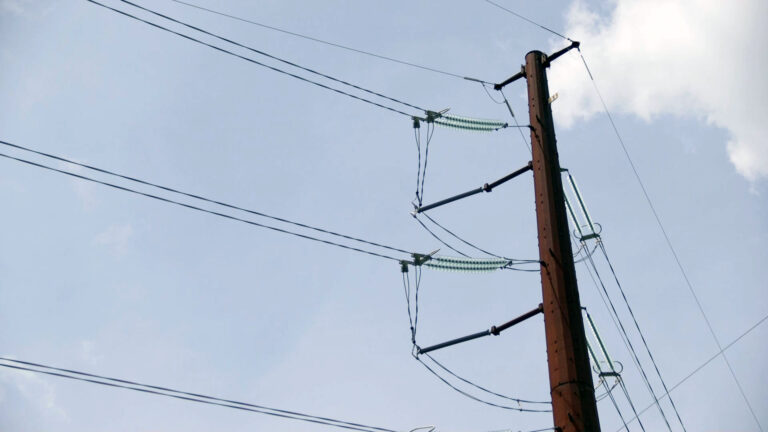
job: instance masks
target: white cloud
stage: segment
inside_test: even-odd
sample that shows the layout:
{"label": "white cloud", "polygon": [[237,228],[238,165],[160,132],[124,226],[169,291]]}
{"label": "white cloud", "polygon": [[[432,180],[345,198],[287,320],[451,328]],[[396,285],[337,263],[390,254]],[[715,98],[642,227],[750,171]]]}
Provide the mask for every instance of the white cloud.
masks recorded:
{"label": "white cloud", "polygon": [[[714,0],[616,0],[609,16],[601,17],[577,0],[567,14],[565,34],[583,43],[582,48],[609,107],[616,112],[633,114],[649,121],[662,115],[696,116],[711,125],[725,129],[730,136],[726,146],[731,161],[739,173],[751,181],[768,178],[768,92],[768,81],[764,78],[768,63],[768,52],[765,48],[768,32],[762,21],[768,14],[768,3],[761,0],[744,0],[729,2]],[[553,107],[557,120],[565,126],[601,111],[601,106],[585,73],[577,73],[583,66],[577,54],[561,57],[550,72],[550,87],[561,95]]]}
{"label": "white cloud", "polygon": [[118,225],[120,224],[110,226],[104,231],[96,235],[93,241],[96,245],[104,246],[110,248],[114,253],[123,254],[128,250],[129,242],[133,234],[133,229],[131,225]]}

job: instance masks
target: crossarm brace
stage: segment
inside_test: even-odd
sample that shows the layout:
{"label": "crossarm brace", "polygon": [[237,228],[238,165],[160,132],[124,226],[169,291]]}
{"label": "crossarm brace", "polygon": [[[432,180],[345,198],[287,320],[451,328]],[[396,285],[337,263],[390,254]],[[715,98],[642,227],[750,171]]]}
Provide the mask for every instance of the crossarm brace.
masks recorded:
{"label": "crossarm brace", "polygon": [[418,348],[417,353],[419,354],[423,354],[443,348],[483,337],[491,335],[498,336],[503,331],[540,313],[543,312],[543,306],[541,303],[537,308],[526,313],[510,321],[499,326],[492,326],[490,329],[458,338],[434,345],[424,348]]}
{"label": "crossarm brace", "polygon": [[[580,42],[576,41],[572,41],[571,45],[556,52],[546,57],[545,62],[545,67],[549,67],[552,61],[553,61],[569,51],[575,48],[579,50]],[[521,70],[517,73],[500,83],[494,85],[494,89],[498,91],[507,85],[521,78],[525,77],[525,73],[524,66],[521,66]]]}
{"label": "crossarm brace", "polygon": [[491,192],[496,187],[510,180],[531,169],[532,169],[532,162],[529,162],[526,166],[513,172],[502,178],[491,183],[487,183],[480,187],[434,203],[424,206],[416,208],[414,214],[422,213],[423,212],[458,200],[464,198],[483,192]]}

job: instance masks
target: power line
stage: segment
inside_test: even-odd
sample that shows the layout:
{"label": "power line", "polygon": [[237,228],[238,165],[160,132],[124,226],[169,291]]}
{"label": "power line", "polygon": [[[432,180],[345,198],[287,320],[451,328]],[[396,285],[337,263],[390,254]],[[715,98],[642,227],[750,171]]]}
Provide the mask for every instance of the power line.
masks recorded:
{"label": "power line", "polygon": [[[722,350],[722,346],[695,290],[663,224],[650,196],[613,118],[583,54],[579,49],[580,56],[602,106],[634,175],[641,189],[647,203],[661,232],[677,266],[701,314],[712,337],[716,343],[718,349]],[[760,431],[764,430],[730,362],[724,353],[723,358],[732,377],[741,395]]]}
{"label": "power line", "polygon": [[373,101],[326,85],[300,76],[244,56],[173,30],[112,7],[101,3],[95,0],[85,0],[89,2],[146,24],[208,47],[223,53],[228,54],[241,59],[291,77],[302,81],[369,104],[393,112],[409,117],[413,115],[403,111]]}
{"label": "power line", "polygon": [[460,376],[439,362],[428,353],[426,354],[421,354],[427,357],[438,366],[452,376],[469,385],[489,394],[505,399],[519,403],[521,403],[551,405],[551,401],[536,401],[517,398],[498,393],[488,389],[467,379]]}
{"label": "power line", "polygon": [[76,161],[71,159],[1,140],[0,144],[42,156],[59,161],[64,162],[85,168],[94,171],[106,174],[133,182],[157,188],[166,191],[232,209],[241,211],[269,219],[322,233],[358,242],[405,254],[410,254],[411,252],[398,248],[332,231],[279,217],[270,215],[265,213],[230,204],[217,200],[186,192],[122,174],[112,171]]}
{"label": "power line", "polygon": [[303,34],[294,32],[273,26],[240,17],[180,0],[171,0],[172,1],[190,7],[228,18],[286,34],[319,43],[372,57],[436,73],[465,80],[480,81],[490,85],[491,83],[484,81],[466,77],[462,75],[435,68],[414,63],[390,57],[364,50],[337,43],[324,40]]}
{"label": "power line", "polygon": [[573,42],[573,40],[565,36],[560,33],[555,31],[524,16],[520,14],[502,6],[490,0],[484,0],[488,3],[517,17],[544,30],[553,34],[569,41]]}
{"label": "power line", "polygon": [[297,420],[335,427],[366,432],[396,432],[395,430],[339,420],[268,407],[173,389],[159,386],[144,384],[132,381],[108,377],[69,369],[65,369],[22,360],[0,357],[1,361],[15,363],[15,365],[0,363],[0,366],[14,369],[27,371],[96,384],[174,398],[187,401],[219,406],[273,416],[289,419]]}
{"label": "power line", "polygon": [[167,198],[107,182],[102,181],[78,174],[55,168],[42,164],[24,159],[0,153],[0,157],[2,157],[40,168],[110,187],[116,189],[132,193],[179,206],[228,219],[259,227],[305,239],[314,241],[333,246],[399,262],[400,259],[390,256],[342,244],[279,228],[219,212],[206,209]]}
{"label": "power line", "polygon": [[614,318],[614,322],[619,330],[621,335],[634,363],[638,369],[645,384],[654,401],[654,404],[657,406],[661,416],[670,432],[673,432],[670,425],[646,373],[643,367],[626,330],[619,316],[614,304],[598,271],[595,263],[590,255],[588,261],[594,271],[601,288],[605,296],[601,293],[601,297],[605,303],[607,298],[606,309],[610,303],[609,313],[612,312]]}
{"label": "power line", "polygon": [[213,33],[199,27],[181,21],[166,15],[142,6],[127,0],[119,0],[134,7],[173,22],[223,41],[288,65],[356,89],[394,102],[412,108],[422,111],[426,111],[425,109],[362,87],[306,67],[267,53],[263,51],[240,43]]}
{"label": "power line", "polygon": [[[653,356],[643,333],[640,328],[637,320],[631,307],[621,284],[606,251],[605,247],[602,241],[598,239],[597,243],[609,266],[610,270],[619,289],[621,295],[628,310],[637,331],[640,336],[647,353],[652,363],[658,377],[667,395],[669,392],[664,379],[663,379],[656,362]],[[682,420],[675,404],[670,395],[669,400],[671,405],[684,431],[686,430],[685,426]]]}
{"label": "power line", "polygon": [[464,391],[448,381],[423,361],[422,361],[420,357],[414,356],[415,359],[442,382],[454,390],[466,397],[486,405],[507,410],[523,412],[551,412],[551,410],[530,409],[526,408],[498,404],[484,400]]}
{"label": "power line", "polygon": [[[426,217],[429,221],[450,235],[466,245],[480,252],[493,257],[510,261],[513,261],[519,264],[540,264],[540,260],[520,259],[516,259],[503,256],[490,252],[474,244],[463,238],[435,220],[426,213],[420,214]],[[504,267],[512,270],[529,271],[529,270],[520,269],[516,269],[509,267]],[[530,270],[538,273],[541,270]]]}
{"label": "power line", "polygon": [[[580,260],[579,262],[585,262],[585,266],[596,290],[599,294],[605,306],[609,311],[609,315],[617,329],[621,332],[617,319],[611,313],[605,298],[598,288],[596,280],[585,260],[591,257],[592,253],[589,253],[587,257]],[[637,411],[626,386],[622,377],[619,375],[619,383],[627,401],[631,409],[636,416],[638,415]],[[642,422],[638,418],[638,422],[642,430],[645,432],[645,428]],[[629,351],[629,346],[623,338],[622,340]],[[627,424],[622,417],[622,421],[626,429]],[[586,242],[582,241],[582,245],[586,245]]]}
{"label": "power line", "polygon": [[466,254],[445,241],[436,234],[431,230],[419,219],[418,214],[413,214],[414,219],[434,238],[442,244],[457,253],[466,258],[469,258],[469,255]]}
{"label": "power line", "polygon": [[[668,392],[660,396],[660,399],[669,396],[669,394],[717,358],[722,355],[724,358],[725,351],[727,350],[766,321],[768,320],[768,315],[766,315],[736,338],[708,359],[671,387]],[[648,410],[653,404],[651,404],[639,412],[634,418],[629,421],[630,423],[635,420],[639,420],[639,416]]]}
{"label": "power line", "polygon": [[[421,271],[418,265],[414,265],[414,284],[415,288],[414,301],[414,307],[411,306],[411,283],[408,274],[408,265],[405,263],[401,263],[401,271],[403,278],[403,285],[410,327],[411,339],[413,348],[412,355],[418,361],[435,376],[452,389],[469,398],[484,404],[499,408],[521,411],[534,412],[551,412],[551,410],[534,410],[498,404],[484,400],[466,392],[450,382],[421,360],[418,353],[420,349],[416,340],[419,312],[419,290],[421,282]],[[531,404],[536,404],[551,405],[552,402],[527,400],[505,395],[492,391],[457,374],[432,357],[431,355],[424,353],[423,355],[429,358],[433,363],[453,377],[481,391],[493,396],[515,402],[519,405],[524,403]]]}

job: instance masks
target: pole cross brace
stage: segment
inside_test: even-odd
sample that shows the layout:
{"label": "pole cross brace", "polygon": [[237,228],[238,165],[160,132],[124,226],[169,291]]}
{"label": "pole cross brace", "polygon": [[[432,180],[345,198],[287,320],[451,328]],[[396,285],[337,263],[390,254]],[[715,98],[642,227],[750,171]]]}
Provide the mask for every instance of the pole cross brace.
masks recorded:
{"label": "pole cross brace", "polygon": [[[551,62],[563,55],[572,49],[579,49],[581,43],[577,41],[572,41],[571,45],[556,52],[548,56],[544,56],[544,66],[547,67],[551,66]],[[521,78],[525,77],[525,67],[521,65],[521,70],[509,78],[500,83],[494,85],[494,90],[500,91],[504,87],[509,84]]]}
{"label": "pole cross brace", "polygon": [[425,354],[429,352],[486,336],[493,335],[498,336],[503,331],[538,314],[543,312],[543,305],[539,304],[537,308],[526,313],[510,321],[499,326],[492,326],[490,329],[451,340],[425,348],[418,347],[417,354]]}
{"label": "pole cross brace", "polygon": [[509,328],[538,314],[543,312],[543,304],[539,304],[537,308],[530,311],[510,321],[499,326],[491,326],[490,332],[492,335],[497,336],[503,331]]}
{"label": "pole cross brace", "polygon": [[526,166],[515,171],[491,183],[486,183],[480,187],[434,203],[424,206],[416,208],[412,214],[415,216],[417,214],[458,200],[464,198],[483,192],[491,192],[496,187],[532,169],[532,163],[530,160]]}

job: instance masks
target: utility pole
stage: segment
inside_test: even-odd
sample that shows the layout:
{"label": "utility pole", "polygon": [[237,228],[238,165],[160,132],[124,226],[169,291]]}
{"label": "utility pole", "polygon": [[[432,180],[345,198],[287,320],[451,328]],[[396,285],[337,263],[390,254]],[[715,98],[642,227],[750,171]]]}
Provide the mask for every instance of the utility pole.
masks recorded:
{"label": "utility pole", "polygon": [[599,432],[600,430],[574,265],[567,218],[546,73],[546,69],[555,55],[548,59],[540,50],[527,53],[524,69],[527,84],[531,132],[532,164],[537,218],[546,342],[554,425],[558,432]]}

